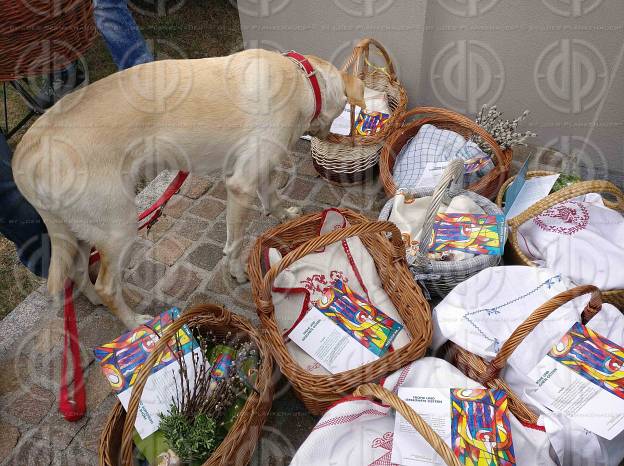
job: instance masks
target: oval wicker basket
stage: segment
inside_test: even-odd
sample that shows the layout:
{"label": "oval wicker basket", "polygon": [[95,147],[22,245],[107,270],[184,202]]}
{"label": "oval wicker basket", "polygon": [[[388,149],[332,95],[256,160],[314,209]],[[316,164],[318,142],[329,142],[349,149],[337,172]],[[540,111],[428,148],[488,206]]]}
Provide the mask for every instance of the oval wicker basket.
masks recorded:
{"label": "oval wicker basket", "polygon": [[438,454],[448,466],[463,466],[451,449],[431,427],[428,423],[424,420],[404,401],[392,392],[377,384],[365,384],[360,386],[354,391],[353,396],[360,397],[374,398],[391,407],[405,418]]}
{"label": "oval wicker basket", "polygon": [[[440,297],[444,297],[458,284],[486,268],[497,265],[501,261],[501,256],[489,255],[479,255],[459,261],[438,261],[429,259],[428,242],[420,241],[419,252],[415,262],[409,264],[415,279],[423,284],[426,289]],[[424,188],[405,192],[416,197],[432,196],[432,201],[428,208],[420,237],[431,238],[435,217],[444,199],[448,205],[451,198],[460,194],[468,197],[483,209],[486,214],[495,215],[502,214],[502,210],[490,200],[471,191],[462,190],[458,187],[463,175],[463,163],[459,160],[454,160],[449,164],[436,188]],[[392,211],[393,199],[389,199],[380,212],[379,220],[388,220]]]}
{"label": "oval wicker basket", "polygon": [[[604,204],[612,209],[624,212],[624,193],[612,183],[608,181],[594,180],[577,182],[551,194],[534,204],[530,208],[508,221],[509,231],[509,239],[505,254],[505,263],[510,264],[533,266],[537,265],[521,250],[517,234],[518,227],[559,203],[588,193],[609,194],[615,197],[615,201],[603,199]],[[624,288],[615,290],[602,290],[602,294],[605,301],[616,306],[619,310],[624,310]],[[502,186],[497,198],[497,204],[502,207],[505,192],[509,185],[516,177],[512,177]],[[551,175],[555,173],[546,171],[527,172],[527,178]]]}
{"label": "oval wicker basket", "polygon": [[[402,149],[418,132],[423,125],[430,124],[442,129],[451,130],[460,134],[466,139],[475,134],[479,135],[491,148],[495,165],[493,169],[476,182],[466,188],[489,199],[494,199],[508,176],[512,161],[513,153],[511,149],[503,150],[489,133],[475,122],[467,117],[449,110],[433,107],[417,107],[399,116],[396,123],[397,128],[387,140],[381,152],[380,161],[380,178],[387,196],[392,197],[396,192],[397,188],[392,174],[396,158]],[[405,123],[419,114],[421,117],[410,122]]]}
{"label": "oval wicker basket", "polygon": [[583,285],[563,292],[552,298],[535,310],[523,323],[519,325],[505,342],[496,356],[489,362],[451,342],[445,346],[446,358],[450,361],[468,377],[491,389],[499,389],[505,391],[508,395],[510,410],[520,421],[531,424],[536,424],[539,416],[521,400],[519,396],[514,393],[506,382],[500,377],[500,373],[509,358],[514,351],[537,325],[564,304],[582,295],[591,293],[591,298],[582,313],[582,323],[587,323],[601,308],[603,300],[599,289],[591,285]]}
{"label": "oval wicker basket", "polygon": [[159,356],[166,348],[168,343],[183,324],[203,332],[210,330],[217,335],[223,335],[229,332],[240,335],[251,342],[257,347],[261,360],[256,383],[257,392],[250,395],[224,439],[211,456],[202,466],[213,466],[246,465],[250,460],[262,431],[263,426],[271,406],[273,393],[272,375],[273,371],[273,361],[269,347],[249,321],[219,306],[208,304],[194,306],[185,312],[173,323],[169,326],[141,370],[134,385],[127,415],[119,401],[114,407],[105,425],[100,438],[99,455],[99,466],[133,466],[133,431],[140,397],[150,370]]}
{"label": "oval wicker basket", "polygon": [[9,81],[24,77],[40,75],[63,69],[76,60],[89,48],[97,34],[93,17],[93,0],[36,0],[32,1],[2,1],[2,19],[0,26],[0,81]]}
{"label": "oval wicker basket", "polygon": [[[345,63],[342,69],[362,79],[367,87],[385,93],[392,113],[378,133],[366,136],[353,135],[353,127],[356,117],[354,113],[355,109],[351,105],[351,130],[348,136],[331,133],[324,139],[312,138],[311,151],[314,167],[321,176],[332,183],[343,185],[359,184],[371,178],[378,163],[381,149],[385,140],[397,126],[398,117],[407,109],[407,93],[397,78],[392,60],[386,49],[376,40],[372,38],[364,38],[355,47],[352,54]],[[371,44],[381,53],[386,63],[385,70],[370,65],[368,61]]]}
{"label": "oval wicker basket", "polygon": [[[387,375],[424,355],[431,339],[432,333],[430,308],[420,289],[413,280],[405,261],[405,253],[399,230],[391,222],[373,222],[361,215],[345,209],[338,209],[347,219],[351,226],[317,236],[323,216],[321,212],[307,215],[276,227],[262,234],[255,243],[249,257],[248,271],[259,316],[269,344],[282,372],[291,383],[296,394],[312,414],[319,415],[345,395],[350,393],[359,385],[377,380]],[[312,375],[298,364],[289,353],[276,321],[271,291],[274,280],[280,272],[297,260],[325,246],[352,236],[359,236],[361,240],[373,258],[383,286],[402,318],[404,325],[410,332],[412,339],[407,345],[388,354],[374,362],[358,368],[332,375]],[[277,248],[285,255],[280,262],[274,265],[264,275],[262,267],[263,252],[268,248]],[[387,231],[392,234],[390,242],[386,235]]]}

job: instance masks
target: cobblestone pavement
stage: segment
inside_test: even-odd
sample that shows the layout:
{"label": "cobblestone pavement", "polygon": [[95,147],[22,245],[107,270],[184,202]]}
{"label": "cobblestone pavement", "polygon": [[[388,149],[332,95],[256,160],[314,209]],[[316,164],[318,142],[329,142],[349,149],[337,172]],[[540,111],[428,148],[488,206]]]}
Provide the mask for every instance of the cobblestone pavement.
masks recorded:
{"label": "cobblestone pavement", "polygon": [[[62,311],[54,309],[41,287],[0,324],[0,449],[0,464],[13,466],[48,465],[96,465],[100,432],[115,401],[108,384],[94,360],[92,350],[96,345],[108,342],[123,332],[124,328],[105,308],[93,306],[83,296],[78,296],[75,303],[79,326],[83,365],[86,369],[87,415],[76,423],[66,422],[58,412],[57,401],[63,334]],[[123,281],[126,301],[137,311],[154,315],[173,305],[183,309],[197,302],[217,302],[257,322],[249,284],[239,285],[226,274],[222,252],[226,236],[225,219],[225,186],[216,173],[214,178],[190,177],[166,207],[165,214],[147,235],[144,230],[128,249],[131,259]],[[275,178],[287,203],[301,205],[306,213],[332,206],[345,206],[374,218],[385,200],[378,182],[374,181],[362,186],[345,189],[328,184],[317,176],[310,159],[308,143],[301,142],[277,172]],[[277,387],[275,400],[252,464],[257,465],[286,465],[314,424],[316,419],[309,415],[282,378]],[[250,205],[247,248],[261,232],[277,224],[276,220],[263,216],[258,203]]]}

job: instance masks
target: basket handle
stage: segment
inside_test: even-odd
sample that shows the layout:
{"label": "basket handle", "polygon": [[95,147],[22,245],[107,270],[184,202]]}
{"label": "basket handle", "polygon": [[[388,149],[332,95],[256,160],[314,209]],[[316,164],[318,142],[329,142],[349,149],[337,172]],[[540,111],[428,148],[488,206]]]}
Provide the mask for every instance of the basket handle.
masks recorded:
{"label": "basket handle", "polygon": [[127,465],[133,464],[133,435],[139,404],[143,390],[151,370],[161,355],[168,346],[169,341],[173,339],[182,326],[186,325],[193,320],[196,316],[204,315],[208,312],[213,314],[215,326],[228,326],[231,322],[232,314],[223,307],[211,304],[202,304],[193,307],[185,312],[169,325],[156,344],[153,350],[140,370],[134,383],[124,423],[122,434],[121,452],[122,464]]}
{"label": "basket handle", "polygon": [[591,298],[582,313],[582,321],[584,325],[599,312],[602,306],[602,295],[600,291],[596,286],[590,285],[583,285],[565,291],[557,295],[550,299],[535,310],[531,314],[525,321],[516,328],[505,342],[496,356],[488,365],[483,378],[483,383],[487,383],[499,377],[500,372],[505,366],[509,358],[515,350],[537,325],[567,302],[585,294],[591,293]]}
{"label": "basket handle", "polygon": [[455,159],[450,162],[446,168],[432,195],[432,199],[425,216],[425,220],[421,232],[419,250],[419,258],[423,265],[428,262],[428,250],[436,215],[443,201],[449,199],[449,192],[453,190],[453,185],[459,185],[462,180],[464,172],[464,166],[463,161],[459,159]]}
{"label": "basket handle", "polygon": [[462,464],[450,448],[440,437],[405,401],[401,400],[398,396],[381,386],[376,384],[365,384],[359,386],[354,392],[354,396],[359,396],[375,398],[389,405],[403,416],[432,447],[444,461],[449,466],[462,466]]}
{"label": "basket handle", "polygon": [[506,160],[503,150],[496,141],[491,134],[473,120],[461,114],[447,109],[435,107],[416,107],[398,116],[397,123],[397,127],[401,126],[407,121],[417,115],[425,115],[440,116],[461,126],[468,129],[482,138],[493,150],[496,161],[496,165],[501,166],[505,166]]}
{"label": "basket handle", "polygon": [[287,254],[277,263],[273,265],[263,277],[261,289],[266,306],[262,306],[258,307],[259,311],[267,313],[263,310],[270,307],[271,292],[273,283],[278,274],[296,261],[320,248],[351,237],[366,234],[387,232],[391,232],[391,240],[393,247],[393,254],[392,261],[397,262],[405,259],[405,248],[400,232],[394,223],[387,221],[372,221],[370,222],[364,222],[344,228],[337,229],[314,238],[301,245]]}
{"label": "basket handle", "polygon": [[[350,68],[353,68],[353,75],[361,77],[365,74],[367,65],[366,61],[368,58],[371,44],[374,45],[383,57],[386,63],[388,75],[391,81],[396,81],[396,74],[394,66],[389,54],[385,48],[380,42],[373,38],[363,38],[355,46],[351,55],[342,66],[342,71],[348,72]],[[363,62],[362,68],[360,71],[361,62]]]}
{"label": "basket handle", "polygon": [[581,195],[594,192],[601,193],[608,193],[614,195],[618,201],[615,205],[620,210],[624,210],[624,193],[612,183],[608,181],[598,180],[582,181],[568,186],[551,194],[539,201],[517,216],[509,220],[509,227],[516,228],[550,208],[559,203]]}

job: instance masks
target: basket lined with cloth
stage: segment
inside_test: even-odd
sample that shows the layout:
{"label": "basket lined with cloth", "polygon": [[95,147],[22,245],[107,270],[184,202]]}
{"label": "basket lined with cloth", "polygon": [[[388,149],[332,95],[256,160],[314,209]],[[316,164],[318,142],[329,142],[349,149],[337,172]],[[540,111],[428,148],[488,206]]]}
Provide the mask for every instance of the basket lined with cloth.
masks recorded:
{"label": "basket lined with cloth", "polygon": [[[403,153],[409,148],[412,141],[424,127],[431,125],[438,129],[452,131],[465,138],[464,145],[470,146],[470,152],[475,153],[476,144],[469,140],[471,136],[476,135],[480,136],[481,140],[489,146],[493,155],[489,171],[471,182],[466,189],[477,193],[489,199],[493,199],[508,176],[511,165],[513,154],[511,149],[503,150],[489,133],[469,118],[449,110],[433,107],[417,107],[406,112],[399,117],[397,123],[397,128],[387,140],[381,152],[380,161],[380,177],[385,191],[388,197],[392,196],[400,189],[412,189],[422,187],[416,183],[409,183],[405,185],[397,184],[394,171],[397,160],[401,160],[402,165],[409,163],[422,164],[421,158],[434,157],[439,154],[429,154],[427,150],[419,150],[417,156],[419,160],[407,160]],[[438,152],[448,148],[440,147],[433,151]],[[418,168],[420,173],[425,169],[424,165]],[[455,157],[454,153],[450,156]],[[468,152],[465,158],[469,156]]]}
{"label": "basket lined with cloth", "polygon": [[[391,222],[373,222],[361,215],[345,209],[329,209],[322,212],[307,215],[278,226],[262,234],[255,243],[249,257],[248,270],[258,314],[268,342],[283,374],[291,383],[296,394],[312,414],[319,414],[361,384],[375,381],[425,354],[431,338],[430,309],[419,288],[413,280],[405,262],[405,254],[399,232]],[[368,364],[331,374],[288,338],[289,332],[307,313],[319,297],[331,290],[336,279],[346,283],[358,295],[403,326],[393,343],[394,348]]]}
{"label": "basket lined with cloth", "polygon": [[505,266],[487,269],[458,286],[434,309],[434,336],[432,349],[448,359],[468,376],[490,388],[502,389],[508,393],[510,410],[522,421],[543,426],[557,455],[559,464],[618,464],[624,457],[624,432],[610,440],[589,432],[570,417],[548,408],[532,372],[575,324],[581,323],[617,344],[624,344],[624,316],[611,304],[602,304],[600,291],[594,286],[587,285],[576,287],[568,278],[548,269],[522,266]]}
{"label": "basket lined with cloth", "polygon": [[[441,461],[450,465],[464,464],[422,417],[397,395],[399,388],[435,388],[448,390],[450,396],[451,389],[460,388],[470,390],[484,387],[467,377],[445,360],[431,357],[425,357],[408,365],[393,373],[378,385],[368,384],[358,387],[352,396],[344,398],[324,414],[308,437],[299,448],[292,461],[292,466],[311,466],[319,464],[346,464],[354,466],[368,466],[372,464],[390,465],[394,452],[396,460],[400,453],[394,437],[396,413],[400,413],[433,448],[419,448],[419,453],[433,464],[437,464]],[[549,455],[550,445],[544,431],[539,428],[522,424],[511,412],[509,418],[513,444],[514,464],[521,466],[552,466],[556,464]],[[510,436],[498,437],[494,450],[503,457]],[[458,454],[462,454],[458,444]],[[467,440],[463,445],[471,443]]]}
{"label": "basket lined with cloth", "polygon": [[[592,180],[576,182],[548,195],[517,216],[509,219],[509,246],[506,252],[506,263],[548,267],[567,276],[576,284],[593,284],[602,289],[604,300],[624,310],[624,275],[619,273],[624,257],[624,193],[609,181]],[[529,172],[529,178],[551,174],[548,172]],[[507,184],[496,199],[502,205]]]}
{"label": "basket lined with cloth", "polygon": [[[431,239],[436,215],[440,212],[453,213],[483,213],[491,215],[499,215],[503,213],[493,202],[473,192],[461,189],[464,165],[461,160],[453,160],[447,167],[436,188],[424,188],[398,193],[383,206],[378,220],[389,220],[405,225],[400,228],[408,249],[407,260],[414,277],[418,281],[430,292],[443,297],[458,284],[485,268],[497,265],[500,261],[501,256],[486,254],[468,255],[461,253],[460,260],[438,260],[429,254],[429,241],[423,241],[422,238]],[[416,206],[407,204],[421,203],[426,210],[410,218],[399,218],[397,207],[403,197],[405,206],[413,211]],[[411,236],[404,231],[408,229],[414,232]]]}
{"label": "basket lined with cloth", "polygon": [[[377,132],[367,135],[356,134],[355,125],[357,116],[353,105],[347,105],[350,109],[350,126],[348,135],[331,133],[324,139],[312,137],[311,152],[314,166],[319,174],[332,183],[348,185],[362,183],[371,177],[379,161],[379,154],[385,140],[397,126],[398,119],[407,106],[407,93],[397,78],[394,66],[387,50],[374,38],[366,38],[357,43],[352,53],[341,69],[361,79],[368,90],[381,92],[385,95],[390,112],[389,116]],[[384,67],[373,66],[369,61],[371,44],[380,53],[386,63]]]}
{"label": "basket lined with cloth", "polygon": [[133,458],[133,434],[140,398],[152,368],[162,354],[167,350],[168,344],[182,326],[186,325],[194,332],[204,334],[211,332],[216,335],[225,335],[229,332],[252,344],[258,351],[260,359],[254,390],[248,397],[224,439],[202,466],[223,466],[233,464],[247,464],[253,454],[272,403],[273,391],[273,361],[270,349],[264,340],[248,320],[229,311],[222,307],[210,304],[201,304],[193,307],[185,312],[169,326],[156,344],[146,362],[141,369],[134,383],[127,414],[119,400],[115,405],[101,433],[99,449],[99,466],[125,466],[135,464]]}

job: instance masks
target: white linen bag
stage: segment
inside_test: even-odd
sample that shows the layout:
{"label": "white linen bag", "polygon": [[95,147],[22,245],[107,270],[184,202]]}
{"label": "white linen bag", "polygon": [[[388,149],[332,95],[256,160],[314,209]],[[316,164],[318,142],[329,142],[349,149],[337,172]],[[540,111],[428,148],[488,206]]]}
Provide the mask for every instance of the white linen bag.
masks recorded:
{"label": "white linen bag", "polygon": [[[488,360],[492,360],[515,329],[529,317],[533,311],[558,294],[574,287],[572,282],[561,274],[548,269],[523,266],[506,266],[486,269],[455,287],[433,310],[434,336],[432,346],[435,351],[449,340],[468,351]],[[580,321],[582,312],[589,300],[589,296],[581,296],[562,306],[538,324],[511,355],[500,375],[521,400],[540,415],[540,422],[545,428],[561,465],[617,465],[624,457],[624,433],[609,441],[587,431],[567,418],[552,412],[534,397],[538,387],[527,375],[548,352],[575,323]],[[587,326],[618,344],[624,344],[624,317],[613,305],[603,304],[600,312],[588,322]]]}
{"label": "white linen bag", "polygon": [[[392,466],[391,461],[394,431],[394,410],[380,403],[366,399],[347,397],[327,411],[301,446],[293,459],[291,466],[321,466],[338,465],[361,466]],[[391,375],[383,381],[382,386],[387,389],[396,393],[400,387],[427,388],[477,388],[481,386],[465,376],[457,369],[444,360],[428,357],[414,362]],[[524,426],[510,413],[513,443],[518,466],[555,466],[550,456],[550,445],[542,428],[538,426]]]}
{"label": "white linen bag", "polygon": [[[341,280],[358,294],[366,299],[397,322],[403,324],[400,314],[383,288],[374,260],[359,237],[352,237],[342,241],[336,242],[314,253],[309,254],[293,263],[279,274],[275,278],[272,290],[272,299],[274,304],[276,320],[281,331],[286,336],[305,314],[314,301],[320,298],[325,290],[333,285],[336,280]],[[301,367],[313,374],[329,375],[328,371],[293,342],[289,340],[286,345],[289,352]],[[336,209],[326,209],[323,214],[319,235],[340,228],[348,227],[347,219]],[[403,328],[393,340],[393,349],[401,348],[410,342],[411,338],[407,329]],[[265,261],[270,266],[281,260],[281,255],[277,249],[269,249]]]}

